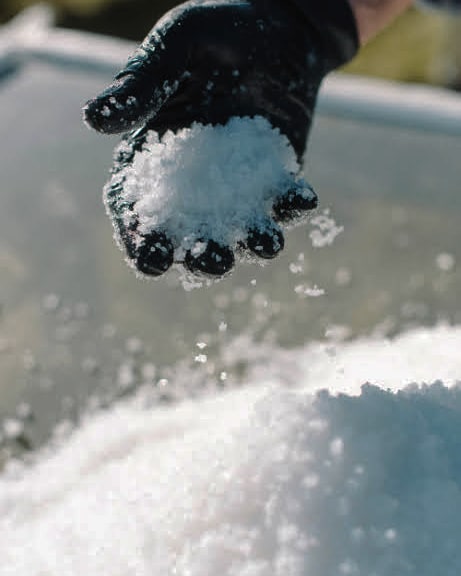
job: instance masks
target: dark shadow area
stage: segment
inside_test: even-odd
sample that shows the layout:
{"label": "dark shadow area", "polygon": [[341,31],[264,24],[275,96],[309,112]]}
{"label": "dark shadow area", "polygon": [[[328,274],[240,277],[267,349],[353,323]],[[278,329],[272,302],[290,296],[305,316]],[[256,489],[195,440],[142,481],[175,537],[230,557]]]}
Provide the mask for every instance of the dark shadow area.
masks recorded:
{"label": "dark shadow area", "polygon": [[10,79],[20,71],[20,65],[16,62],[7,60],[0,62],[0,90],[2,87],[4,82]]}
{"label": "dark shadow area", "polygon": [[58,25],[69,28],[86,30],[108,35],[140,41],[144,37],[154,24],[167,10],[180,3],[179,1],[165,0],[158,0],[154,3],[150,0],[127,0],[113,3],[102,8],[98,13],[85,16],[70,12],[63,13],[59,16]]}
{"label": "dark shadow area", "polygon": [[[85,12],[61,2],[50,2],[57,14],[57,25],[67,28],[78,29],[134,40],[141,40],[151,28],[156,21],[168,10],[181,2],[172,0],[119,0],[121,1],[107,3],[100,7]],[[11,1],[4,3],[0,6],[0,24],[6,22],[18,13],[25,6],[20,2]]]}

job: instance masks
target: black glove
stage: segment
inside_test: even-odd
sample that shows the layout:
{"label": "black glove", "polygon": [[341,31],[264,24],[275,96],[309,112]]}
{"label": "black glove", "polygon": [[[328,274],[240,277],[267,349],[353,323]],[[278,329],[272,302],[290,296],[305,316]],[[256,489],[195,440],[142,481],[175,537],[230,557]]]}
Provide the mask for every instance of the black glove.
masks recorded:
{"label": "black glove", "polygon": [[[116,176],[131,163],[136,152],[141,150],[149,131],[164,132],[191,126],[195,122],[206,124],[224,124],[233,116],[263,116],[288,138],[301,162],[304,152],[319,86],[326,73],[349,60],[356,53],[358,42],[354,20],[347,0],[232,0],[200,1],[194,0],[172,10],[159,21],[110,86],[100,95],[87,103],[84,109],[84,120],[93,128],[106,134],[130,131],[116,152],[112,174]],[[113,178],[106,194],[106,202],[114,220],[118,238],[124,246],[131,261],[141,273],[155,276],[164,273],[175,260],[175,246],[162,229],[139,239],[137,220],[130,205],[121,199],[124,178]],[[270,217],[265,217],[266,228],[249,230],[245,247],[263,258],[272,258],[284,247],[283,235],[276,221],[286,221],[317,205],[317,197],[296,188],[281,190]],[[207,247],[197,256],[187,251],[183,264],[191,270],[219,276],[231,269],[234,263],[233,248],[208,239]]]}

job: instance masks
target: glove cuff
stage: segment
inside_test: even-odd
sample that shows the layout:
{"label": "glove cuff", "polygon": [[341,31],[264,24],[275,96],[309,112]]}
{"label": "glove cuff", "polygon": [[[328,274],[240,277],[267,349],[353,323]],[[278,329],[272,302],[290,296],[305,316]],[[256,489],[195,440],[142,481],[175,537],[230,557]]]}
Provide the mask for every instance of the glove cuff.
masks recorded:
{"label": "glove cuff", "polygon": [[325,72],[327,73],[350,61],[355,55],[359,48],[359,39],[356,21],[351,6],[347,0],[289,0],[292,4],[299,8],[318,34],[324,48],[325,60]]}

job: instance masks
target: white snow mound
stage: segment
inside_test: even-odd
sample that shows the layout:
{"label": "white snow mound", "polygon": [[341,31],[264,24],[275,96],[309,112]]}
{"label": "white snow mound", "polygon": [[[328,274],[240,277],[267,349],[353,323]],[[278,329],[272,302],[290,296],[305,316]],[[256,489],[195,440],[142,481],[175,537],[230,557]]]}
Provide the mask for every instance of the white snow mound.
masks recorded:
{"label": "white snow mound", "polygon": [[[212,398],[185,402],[169,408],[146,408],[141,395],[90,418],[59,450],[43,454],[33,467],[12,467],[0,477],[0,576],[13,576],[124,576],[129,575],[228,576],[458,576],[461,572],[461,449],[461,388],[453,381],[451,387],[437,383],[400,389],[412,370],[402,359],[414,356],[422,340],[432,338],[434,345],[418,358],[417,376],[427,367],[430,379],[441,358],[461,375],[461,329],[417,330],[389,342],[376,341],[368,348],[366,371],[363,364],[364,343],[338,344],[335,359],[324,353],[323,373],[318,360],[315,375],[298,376],[299,387],[287,387],[283,376],[273,377],[270,387],[256,367],[250,385]],[[352,378],[355,391],[354,354],[359,378],[379,382],[382,375],[393,382],[392,390],[364,384],[359,395],[344,394]],[[349,361],[340,386],[315,393],[338,372],[338,357]],[[296,375],[308,361],[313,347],[307,347],[292,358]],[[395,362],[385,362],[391,352]]]}

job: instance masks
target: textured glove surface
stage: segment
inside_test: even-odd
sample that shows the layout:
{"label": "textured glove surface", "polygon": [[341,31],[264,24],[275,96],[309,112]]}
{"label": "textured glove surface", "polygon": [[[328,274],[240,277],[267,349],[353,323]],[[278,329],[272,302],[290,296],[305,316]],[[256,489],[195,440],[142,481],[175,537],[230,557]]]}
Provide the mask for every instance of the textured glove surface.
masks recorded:
{"label": "textured glove surface", "polygon": [[[296,4],[283,0],[225,1],[195,0],[182,5],[165,15],[156,25],[110,86],[85,106],[84,117],[87,124],[103,133],[125,133],[123,146],[116,152],[112,173],[116,174],[133,161],[136,151],[141,150],[149,131],[163,133],[191,126],[195,122],[206,124],[224,124],[233,116],[262,116],[288,138],[300,162],[303,155],[321,80],[332,67],[332,52],[336,55],[338,65],[350,57],[351,46],[356,42],[355,27],[350,29],[350,41],[341,56],[341,43],[333,45],[333,51],[326,48],[331,38],[322,37],[317,16],[314,26]],[[160,275],[175,261],[175,247],[164,230],[158,230],[138,242],[133,242],[136,220],[127,224],[122,212],[132,208],[119,201],[124,179],[118,179],[107,194],[107,202],[113,217],[119,238],[136,267],[145,274]],[[209,250],[210,260],[205,257],[199,262],[187,255],[184,263],[188,268],[213,275],[225,274],[234,264],[233,248],[210,242]],[[286,220],[304,210],[314,208],[317,201],[304,202],[291,190],[280,190],[280,207],[270,216]],[[258,255],[266,258],[273,257],[283,246],[283,235],[276,223],[269,219],[270,236],[277,232],[277,250],[269,248]],[[249,250],[267,240],[263,231],[249,231],[247,246]]]}

